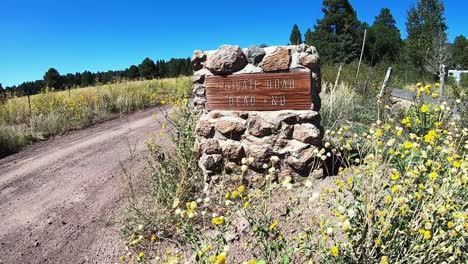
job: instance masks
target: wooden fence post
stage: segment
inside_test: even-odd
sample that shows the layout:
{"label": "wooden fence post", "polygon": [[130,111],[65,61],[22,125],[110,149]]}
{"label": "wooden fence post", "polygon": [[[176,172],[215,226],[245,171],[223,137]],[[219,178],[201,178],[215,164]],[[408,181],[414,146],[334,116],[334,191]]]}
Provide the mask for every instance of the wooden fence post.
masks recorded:
{"label": "wooden fence post", "polygon": [[330,92],[329,105],[329,119],[331,120],[332,111],[333,99],[333,94],[335,91],[337,87],[340,76],[340,75],[342,68],[342,64],[340,64],[336,80],[335,81],[334,85],[331,90]]}
{"label": "wooden fence post", "polygon": [[383,82],[381,90],[377,97],[378,106],[378,119],[380,122],[380,110],[381,106],[385,107],[385,106],[389,100],[390,94],[388,90],[388,86],[390,82],[391,78],[392,71],[392,67],[389,67],[386,74],[385,78]]}

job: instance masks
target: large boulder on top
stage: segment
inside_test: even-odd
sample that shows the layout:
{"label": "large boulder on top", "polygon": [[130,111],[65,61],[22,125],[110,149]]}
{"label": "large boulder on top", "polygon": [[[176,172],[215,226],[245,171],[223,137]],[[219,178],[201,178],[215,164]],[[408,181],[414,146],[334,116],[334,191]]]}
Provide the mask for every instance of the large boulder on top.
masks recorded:
{"label": "large boulder on top", "polygon": [[249,63],[256,65],[261,62],[264,57],[265,57],[266,53],[263,48],[262,48],[258,46],[252,46],[246,50],[245,54]]}
{"label": "large boulder on top", "polygon": [[291,60],[290,51],[288,48],[284,47],[277,47],[272,53],[267,55],[259,65],[259,67],[263,69],[263,71],[267,72],[271,72],[284,71],[289,69],[290,62]]}
{"label": "large boulder on top", "polygon": [[206,68],[215,74],[224,75],[228,75],[241,70],[247,65],[247,59],[241,48],[238,46],[224,45],[219,48],[213,55],[209,57],[208,61],[206,63]]}

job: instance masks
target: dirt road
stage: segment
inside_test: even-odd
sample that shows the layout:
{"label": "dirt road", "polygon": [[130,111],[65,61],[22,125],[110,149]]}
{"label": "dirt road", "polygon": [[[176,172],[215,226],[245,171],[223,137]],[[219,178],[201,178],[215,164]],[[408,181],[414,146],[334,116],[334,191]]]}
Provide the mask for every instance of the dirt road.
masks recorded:
{"label": "dirt road", "polygon": [[[110,121],[51,140],[39,143],[24,151],[0,160],[0,263],[114,263],[122,249],[119,239],[119,225],[115,222],[122,204],[121,186],[121,172],[120,161],[128,161],[129,157],[128,141],[135,145],[138,153],[144,156],[145,146],[144,142],[149,136],[150,131],[157,131],[161,128],[158,122],[162,117],[155,108]],[[158,114],[158,120],[152,119],[151,114]]]}

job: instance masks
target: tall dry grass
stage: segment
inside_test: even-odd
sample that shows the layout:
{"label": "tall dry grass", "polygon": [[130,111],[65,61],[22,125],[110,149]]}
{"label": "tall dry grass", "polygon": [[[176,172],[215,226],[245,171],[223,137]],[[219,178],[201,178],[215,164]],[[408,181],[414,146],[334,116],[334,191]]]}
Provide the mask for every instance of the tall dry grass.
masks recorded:
{"label": "tall dry grass", "polygon": [[22,147],[36,140],[64,133],[68,131],[85,127],[99,121],[107,119],[116,114],[123,114],[157,105],[163,98],[188,96],[191,91],[192,81],[190,77],[175,78],[144,81],[134,81],[102,85],[57,92],[49,90],[31,97],[30,106],[27,97],[21,97],[13,98],[0,105],[0,157],[13,153]]}

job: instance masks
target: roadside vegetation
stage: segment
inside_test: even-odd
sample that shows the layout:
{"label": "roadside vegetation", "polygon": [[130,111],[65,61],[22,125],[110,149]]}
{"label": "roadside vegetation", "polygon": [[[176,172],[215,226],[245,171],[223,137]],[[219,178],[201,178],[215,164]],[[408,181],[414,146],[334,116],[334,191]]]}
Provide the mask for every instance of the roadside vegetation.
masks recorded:
{"label": "roadside vegetation", "polygon": [[[429,103],[421,100],[423,94],[433,97],[439,87],[419,83],[413,88],[418,98],[408,107],[401,107],[370,97],[362,104],[362,97],[345,85],[340,85],[331,101],[327,91],[322,96],[322,115],[326,125],[324,148],[316,151],[323,163],[332,162],[340,166],[338,175],[322,179],[288,177],[280,181],[277,177],[279,172],[275,167],[279,157],[273,157],[265,165],[264,185],[259,188],[248,186],[244,176],[255,157],[246,157],[232,169],[233,173],[221,175],[218,183],[212,186],[204,186],[200,173],[196,168],[196,156],[191,147],[194,143],[193,132],[196,118],[185,100],[175,100],[167,122],[161,125],[165,132],[152,136],[148,143],[150,153],[144,185],[137,186],[135,177],[126,177],[124,184],[127,189],[128,206],[123,221],[125,239],[120,262],[125,263],[410,263],[464,263],[468,260],[464,252],[468,237],[468,217],[466,197],[468,193],[467,128],[451,110],[460,100],[451,105],[445,102]],[[175,144],[172,148],[160,143],[162,137],[172,139]]]}
{"label": "roadside vegetation", "polygon": [[61,134],[72,130],[79,129],[110,118],[118,114],[123,114],[153,106],[158,105],[163,97],[179,97],[188,96],[191,91],[191,77],[181,77],[179,78],[124,82],[61,91],[46,90],[39,94],[31,96],[29,102],[27,97],[14,97],[0,104],[0,157],[8,155],[35,141]]}

